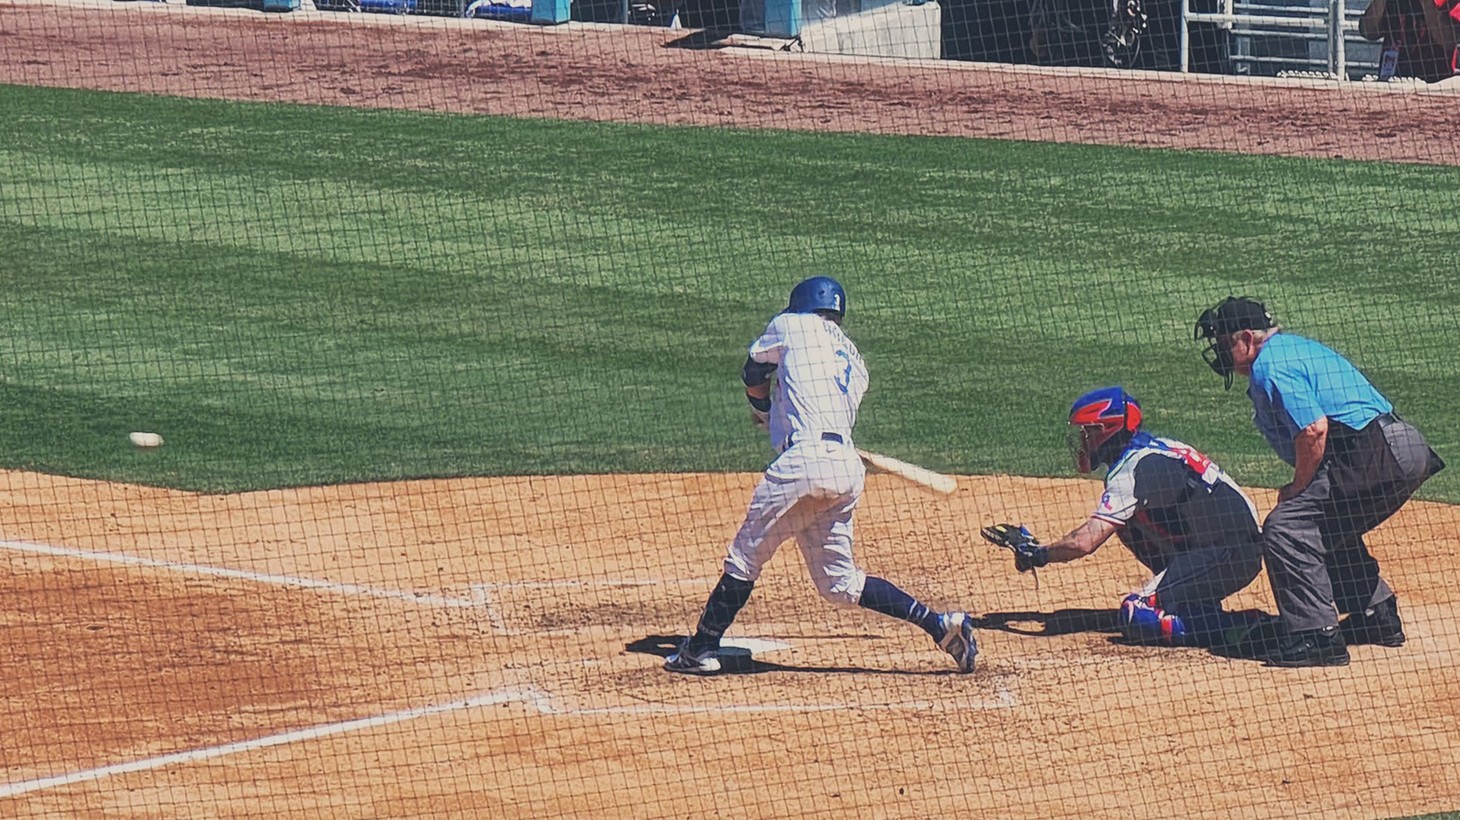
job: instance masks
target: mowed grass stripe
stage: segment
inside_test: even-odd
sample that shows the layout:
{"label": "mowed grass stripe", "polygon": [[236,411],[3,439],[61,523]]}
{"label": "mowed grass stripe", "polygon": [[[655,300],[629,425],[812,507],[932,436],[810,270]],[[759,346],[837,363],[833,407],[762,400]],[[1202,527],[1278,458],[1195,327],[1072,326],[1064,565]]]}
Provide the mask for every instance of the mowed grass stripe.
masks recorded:
{"label": "mowed grass stripe", "polygon": [[[759,469],[770,452],[750,430],[737,379],[745,348],[802,275],[834,273],[852,290],[850,330],[868,357],[874,382],[858,432],[862,444],[948,471],[1068,475],[1061,416],[1074,394],[1107,381],[1123,383],[1144,400],[1152,426],[1206,448],[1246,483],[1279,485],[1285,472],[1251,427],[1240,391],[1224,394],[1188,337],[1197,311],[1233,291],[1263,295],[1285,323],[1348,352],[1453,461],[1460,461],[1453,348],[1460,283],[1452,266],[1460,225],[1411,207],[1450,196],[1460,179],[1456,169],[1009,142],[662,128],[220,102],[0,87],[0,269],[12,283],[0,295],[9,323],[0,368],[9,421],[0,427],[0,463],[51,472],[218,490],[424,476]],[[158,429],[170,444],[143,456],[124,445],[128,429]],[[1450,470],[1431,483],[1431,496],[1460,499],[1460,474]]]}

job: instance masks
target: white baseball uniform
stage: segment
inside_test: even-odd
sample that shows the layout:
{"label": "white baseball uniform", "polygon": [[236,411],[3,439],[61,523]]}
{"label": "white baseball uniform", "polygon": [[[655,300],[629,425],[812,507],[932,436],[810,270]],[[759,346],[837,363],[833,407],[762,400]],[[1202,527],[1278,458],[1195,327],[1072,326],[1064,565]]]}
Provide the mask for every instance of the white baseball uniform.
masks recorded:
{"label": "white baseball uniform", "polygon": [[852,434],[858,409],[869,383],[867,368],[855,345],[837,324],[814,313],[783,313],[776,316],[748,351],[756,362],[777,365],[776,382],[768,425],[771,444],[780,454],[766,470],[754,492],[744,520],[728,551],[724,565],[725,573],[745,581],[756,582],[764,566],[787,539],[796,539],[818,591],[832,603],[847,606],[857,605],[867,578],[852,557],[853,514],[862,494],[866,470],[854,448]]}

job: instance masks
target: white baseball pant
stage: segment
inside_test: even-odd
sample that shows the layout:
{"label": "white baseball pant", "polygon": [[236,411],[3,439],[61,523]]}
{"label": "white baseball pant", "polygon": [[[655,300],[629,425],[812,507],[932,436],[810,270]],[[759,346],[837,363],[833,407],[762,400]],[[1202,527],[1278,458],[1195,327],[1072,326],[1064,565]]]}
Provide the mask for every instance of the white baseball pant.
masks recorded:
{"label": "white baseball pant", "polygon": [[824,440],[812,433],[783,452],[767,469],[753,494],[743,522],[729,548],[724,564],[726,574],[752,583],[759,578],[762,569],[786,540],[795,538],[819,594],[838,606],[855,606],[860,599],[867,575],[855,565],[852,551],[854,511],[863,493],[866,469],[847,436],[842,442]]}

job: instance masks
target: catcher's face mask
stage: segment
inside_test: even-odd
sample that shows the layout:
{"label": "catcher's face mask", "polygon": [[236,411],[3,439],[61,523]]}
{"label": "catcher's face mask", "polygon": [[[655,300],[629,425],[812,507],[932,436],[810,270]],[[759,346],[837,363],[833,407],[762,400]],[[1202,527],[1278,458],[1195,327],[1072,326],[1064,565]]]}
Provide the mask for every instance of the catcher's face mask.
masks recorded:
{"label": "catcher's face mask", "polygon": [[1079,473],[1088,474],[1094,471],[1099,465],[1095,463],[1094,451],[1098,446],[1098,442],[1105,433],[1101,427],[1093,425],[1070,425],[1067,432],[1067,444]]}

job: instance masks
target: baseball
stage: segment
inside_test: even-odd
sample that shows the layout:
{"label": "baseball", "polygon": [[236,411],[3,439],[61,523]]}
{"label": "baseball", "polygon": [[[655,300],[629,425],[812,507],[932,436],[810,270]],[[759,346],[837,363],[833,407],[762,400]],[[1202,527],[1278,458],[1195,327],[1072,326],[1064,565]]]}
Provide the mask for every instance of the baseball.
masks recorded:
{"label": "baseball", "polygon": [[163,444],[163,439],[159,434],[150,432],[133,432],[129,434],[129,440],[135,447],[147,449],[158,447]]}

